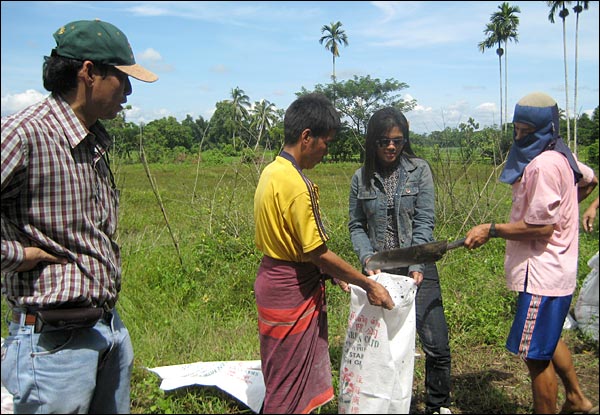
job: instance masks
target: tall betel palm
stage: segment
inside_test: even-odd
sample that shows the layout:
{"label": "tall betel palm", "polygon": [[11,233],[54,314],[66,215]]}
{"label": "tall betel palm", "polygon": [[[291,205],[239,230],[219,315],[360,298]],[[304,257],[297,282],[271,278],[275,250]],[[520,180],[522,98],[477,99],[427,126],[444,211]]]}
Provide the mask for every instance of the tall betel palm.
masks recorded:
{"label": "tall betel palm", "polygon": [[231,96],[232,100],[230,101],[233,106],[234,127],[233,131],[232,144],[235,151],[236,147],[235,136],[238,130],[238,126],[239,126],[243,118],[248,116],[248,111],[247,109],[250,105],[249,97],[245,93],[243,90],[238,87],[231,90]]}
{"label": "tall betel palm", "polygon": [[[504,76],[505,80],[504,85],[504,113],[505,117],[508,117],[508,64],[507,60],[508,54],[508,42],[511,41],[518,43],[518,34],[517,30],[519,23],[519,18],[516,14],[521,12],[519,6],[511,6],[506,2],[505,2],[498,6],[498,10],[491,15],[491,21],[497,23],[498,23],[500,41],[504,44]],[[507,119],[504,126],[506,134],[508,124]]]}
{"label": "tall betel palm", "polygon": [[487,49],[497,46],[496,50],[499,60],[499,68],[500,100],[500,127],[502,130],[503,124],[503,108],[502,85],[502,56],[504,53],[504,49],[501,47],[502,43],[500,35],[500,29],[497,22],[491,22],[486,24],[486,28],[484,32],[487,37],[484,41],[478,43],[479,50],[483,53]]}
{"label": "tall betel palm", "polygon": [[576,5],[573,9],[576,15],[575,45],[575,52],[574,85],[574,127],[573,150],[576,155],[577,153],[577,125],[579,114],[577,107],[578,81],[578,35],[579,21],[580,13],[584,10],[588,10],[589,6],[589,1],[577,1]]}
{"label": "tall betel palm", "polygon": [[339,53],[339,45],[348,46],[348,38],[344,30],[340,28],[343,24],[339,21],[335,23],[331,22],[331,26],[323,25],[321,29],[321,33],[327,33],[319,39],[320,44],[325,43],[325,48],[332,53],[333,63],[332,79],[334,84],[334,105],[335,103],[335,88],[336,84],[335,65],[335,59],[340,56]]}
{"label": "tall betel palm", "polygon": [[545,1],[550,8],[548,18],[551,23],[555,23],[555,15],[558,10],[558,16],[562,19],[563,37],[564,73],[565,71],[565,108],[567,128],[567,143],[570,148],[573,149],[570,136],[570,125],[569,104],[568,81],[567,47],[566,44],[566,17],[570,14],[567,5],[573,3],[570,1]]}

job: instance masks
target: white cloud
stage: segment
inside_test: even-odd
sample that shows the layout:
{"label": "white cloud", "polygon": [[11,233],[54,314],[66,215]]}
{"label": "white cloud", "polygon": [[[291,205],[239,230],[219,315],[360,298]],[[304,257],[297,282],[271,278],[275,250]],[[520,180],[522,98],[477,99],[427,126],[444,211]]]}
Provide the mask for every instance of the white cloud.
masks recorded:
{"label": "white cloud", "polygon": [[485,102],[487,103],[483,103],[476,107],[476,110],[483,112],[493,113],[497,112],[496,104],[495,103],[491,103]]}
{"label": "white cloud", "polygon": [[140,54],[139,55],[139,59],[142,60],[152,61],[156,62],[162,60],[162,56],[159,52],[152,48],[148,48]]}
{"label": "white cloud", "polygon": [[[423,115],[432,111],[432,107],[427,107],[417,103],[417,105],[409,112],[412,114],[417,113],[415,114]],[[411,101],[415,98],[412,95],[408,94],[404,94],[403,99],[405,101]]]}
{"label": "white cloud", "polygon": [[4,116],[12,114],[31,105],[44,99],[47,95],[32,89],[29,89],[24,92],[12,95],[8,94],[2,97],[1,98],[1,115]]}
{"label": "white cloud", "polygon": [[425,114],[426,113],[431,113],[432,111],[432,107],[427,107],[417,104],[413,110],[412,111],[419,113]]}

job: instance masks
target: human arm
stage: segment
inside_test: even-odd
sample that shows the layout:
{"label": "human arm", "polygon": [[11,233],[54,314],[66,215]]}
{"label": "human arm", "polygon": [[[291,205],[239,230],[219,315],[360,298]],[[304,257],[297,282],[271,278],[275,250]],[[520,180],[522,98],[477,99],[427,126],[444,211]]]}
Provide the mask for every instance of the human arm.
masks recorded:
{"label": "human arm", "polygon": [[582,174],[581,179],[577,183],[578,201],[579,203],[585,199],[591,194],[598,184],[598,180],[593,169],[587,165],[583,163],[578,160],[576,160],[579,169]]}
{"label": "human arm", "polygon": [[[518,222],[510,223],[495,224],[496,233],[497,237],[509,240],[521,241],[543,239],[549,238],[552,234],[554,230],[554,226],[550,224],[546,225],[538,225],[528,224],[522,220]],[[470,229],[467,233],[464,246],[470,249],[475,249],[487,243],[492,236],[490,235],[491,223],[484,223],[476,226]]]}
{"label": "human arm", "polygon": [[[377,192],[373,189],[367,191],[362,184],[362,169],[358,169],[354,174],[351,180],[349,196],[349,218],[348,227],[353,248],[360,262],[364,267],[370,258],[375,252],[368,234],[368,221],[365,209],[365,204],[368,203],[376,204]],[[377,270],[373,271],[369,270],[367,273],[371,275],[381,271]]]}
{"label": "human arm", "polygon": [[1,268],[3,272],[19,272],[28,271],[38,266],[40,262],[66,263],[67,259],[63,257],[58,257],[38,247],[28,239],[15,223],[17,219],[11,218],[11,214],[15,209],[11,208],[22,194],[27,191],[27,161],[29,157],[27,145],[20,128],[16,128],[7,121],[2,120],[1,163],[1,182],[0,187],[2,195],[1,224],[2,235],[0,244],[1,258]]}
{"label": "human arm", "polygon": [[2,132],[0,158],[0,190],[2,195],[1,216],[1,240],[0,244],[1,260],[1,272],[12,272],[21,267],[25,257],[25,250],[26,241],[22,234],[9,218],[9,207],[25,187],[27,147],[23,141],[17,128],[11,128],[7,119],[2,119]]}
{"label": "human arm", "polygon": [[582,219],[582,223],[583,227],[586,232],[593,232],[593,226],[597,213],[599,206],[599,197],[595,197],[597,198],[593,201],[592,201],[589,207],[584,211]]}
{"label": "human arm", "polygon": [[596,187],[598,184],[598,178],[594,175],[590,181],[584,184],[578,185],[577,189],[578,193],[578,202],[580,202],[587,198],[593,191]]}
{"label": "human arm", "polygon": [[325,243],[308,253],[310,260],[321,269],[321,271],[338,279],[347,283],[358,286],[365,290],[370,304],[376,306],[381,306],[387,309],[393,309],[394,303],[387,289],[377,282],[368,278],[345,261],[327,247]]}
{"label": "human arm", "polygon": [[66,264],[68,261],[66,257],[59,257],[48,252],[36,246],[29,246],[29,243],[24,241],[24,237],[15,227],[10,225],[2,212],[2,227],[1,252],[2,256],[1,265],[2,272],[23,272],[32,270],[40,264],[44,262]]}
{"label": "human arm", "polygon": [[38,266],[38,264],[43,262],[65,264],[68,262],[68,259],[64,257],[59,257],[51,254],[38,247],[25,247],[24,250],[24,256],[20,266],[15,269],[16,272],[22,272],[31,270]]}
{"label": "human arm", "polygon": [[[526,168],[520,182],[513,185],[512,198],[511,219],[509,223],[494,224],[495,233],[490,223],[482,224],[476,226],[467,232],[465,246],[471,250],[484,244],[492,237],[498,237],[508,240],[519,241],[538,240],[549,240],[553,235],[556,226],[560,226],[561,214],[564,210],[563,206],[568,207],[574,203],[572,173],[565,169],[565,159],[561,156],[554,152],[544,152],[533,160]],[[568,185],[569,195],[573,199],[564,200],[564,193]]]}

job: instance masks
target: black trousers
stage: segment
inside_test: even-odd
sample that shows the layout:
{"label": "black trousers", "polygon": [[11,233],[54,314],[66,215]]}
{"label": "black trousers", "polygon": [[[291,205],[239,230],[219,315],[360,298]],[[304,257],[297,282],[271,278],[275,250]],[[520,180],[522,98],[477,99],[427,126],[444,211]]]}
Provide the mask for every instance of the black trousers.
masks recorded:
{"label": "black trousers", "polygon": [[[432,263],[425,266],[423,274],[424,278],[417,291],[416,300],[416,328],[418,337],[425,355],[426,362],[425,369],[426,412],[439,412],[439,407],[449,407],[451,402],[450,396],[451,386],[451,358],[449,342],[448,328],[444,312],[441,289],[436,264]],[[402,268],[388,272],[403,275],[408,275],[408,268]]]}

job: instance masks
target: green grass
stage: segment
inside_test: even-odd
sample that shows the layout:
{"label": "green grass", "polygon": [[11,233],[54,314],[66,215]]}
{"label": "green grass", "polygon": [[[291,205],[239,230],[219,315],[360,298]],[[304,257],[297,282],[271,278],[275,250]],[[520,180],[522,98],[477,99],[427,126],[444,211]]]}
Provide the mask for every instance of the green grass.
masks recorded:
{"label": "green grass", "polygon": [[[122,193],[118,239],[123,255],[123,285],[118,307],[132,337],[136,357],[132,386],[132,413],[251,413],[249,409],[218,389],[193,387],[166,394],[159,389],[160,379],[145,368],[203,361],[260,359],[253,284],[261,255],[254,246],[253,197],[261,166],[234,162],[212,166],[190,164],[150,165],[150,170],[163,203],[169,225],[177,242],[176,248],[165,219],[142,165],[120,165],[115,176]],[[530,391],[524,365],[514,362],[503,348],[512,317],[514,295],[505,289],[503,265],[504,241],[497,239],[474,251],[459,249],[451,251],[438,263],[452,346],[455,412],[509,413],[529,410]],[[436,238],[450,240],[463,236],[472,225],[493,220],[506,222],[510,208],[510,186],[500,184],[490,166],[449,166],[433,164],[436,180]],[[359,163],[323,163],[305,172],[320,188],[322,212],[330,235],[329,248],[353,264],[358,265],[348,236],[347,209],[350,178]],[[336,389],[349,305],[348,295],[328,284],[330,345],[334,385]],[[597,229],[591,234],[581,234],[579,284],[588,273],[587,260],[597,251],[598,233]],[[422,410],[424,359],[416,359],[413,402],[415,412]],[[598,353],[592,345],[591,359],[580,363],[595,371],[593,387],[597,391]],[[319,413],[338,413],[336,400],[319,409]],[[579,335],[567,333],[585,346],[589,358],[589,344]],[[597,194],[597,189],[590,198],[582,203],[582,211]],[[497,383],[518,384],[514,391]],[[1,336],[6,337],[6,327],[3,323]],[[7,312],[4,300],[1,311]],[[516,380],[512,376],[526,376]]]}

